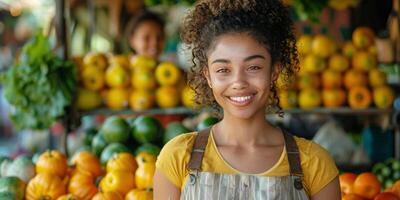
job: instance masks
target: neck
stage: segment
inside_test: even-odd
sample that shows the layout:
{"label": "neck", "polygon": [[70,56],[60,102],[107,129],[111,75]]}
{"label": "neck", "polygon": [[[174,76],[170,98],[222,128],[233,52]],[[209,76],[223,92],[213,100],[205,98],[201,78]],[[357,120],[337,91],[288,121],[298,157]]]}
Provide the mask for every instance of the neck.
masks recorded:
{"label": "neck", "polygon": [[265,118],[265,111],[263,111],[258,113],[252,117],[247,119],[238,118],[227,113],[224,116],[220,123],[216,124],[213,128],[214,137],[217,144],[221,145],[238,146],[252,146],[266,144],[270,144],[273,139],[273,133],[277,129],[267,122]]}

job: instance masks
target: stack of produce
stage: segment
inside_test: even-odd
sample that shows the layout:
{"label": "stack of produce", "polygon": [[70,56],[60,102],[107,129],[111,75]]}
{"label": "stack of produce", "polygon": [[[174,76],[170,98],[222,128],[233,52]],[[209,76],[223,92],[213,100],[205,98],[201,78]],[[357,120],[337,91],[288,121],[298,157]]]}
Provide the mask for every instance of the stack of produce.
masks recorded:
{"label": "stack of produce", "polygon": [[358,175],[351,173],[344,173],[339,176],[340,185],[342,194],[342,200],[400,200],[400,180],[394,183],[389,187],[383,187],[377,176],[370,172],[366,172]]}
{"label": "stack of produce", "polygon": [[97,108],[104,104],[109,108],[117,110],[129,107],[137,112],[157,106],[161,108],[170,108],[179,106],[182,102],[184,106],[193,107],[194,105],[193,98],[195,93],[186,84],[181,71],[176,65],[170,62],[162,62],[158,64],[156,60],[142,56],[138,56],[129,60],[127,56],[121,55],[111,55],[107,57],[105,54],[97,53],[91,53],[82,58],[76,57],[74,60],[78,67],[78,79],[81,85],[78,93],[77,104],[79,109],[84,110],[88,110]]}
{"label": "stack of produce", "polygon": [[391,107],[395,96],[393,90],[387,85],[385,73],[379,70],[376,55],[375,36],[371,29],[364,27],[359,27],[353,32],[352,41],[348,41],[340,48],[332,39],[325,35],[317,35],[313,37],[309,35],[302,35],[297,42],[297,45],[300,58],[300,69],[296,77],[285,84],[285,78],[283,74],[279,76],[277,82],[279,91],[280,105],[283,108],[293,108],[297,106],[304,109],[316,108],[322,106],[329,108],[341,107],[347,105],[354,109],[364,109],[370,107],[373,102],[376,108],[387,108]]}

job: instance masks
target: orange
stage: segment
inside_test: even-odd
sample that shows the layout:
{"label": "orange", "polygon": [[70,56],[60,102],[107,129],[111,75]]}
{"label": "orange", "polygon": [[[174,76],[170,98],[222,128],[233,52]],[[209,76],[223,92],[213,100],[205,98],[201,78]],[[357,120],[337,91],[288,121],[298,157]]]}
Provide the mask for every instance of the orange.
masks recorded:
{"label": "orange", "polygon": [[341,86],[342,81],[342,77],[340,73],[332,70],[325,70],[322,74],[322,83],[323,87],[327,89],[340,88]]}
{"label": "orange", "polygon": [[353,193],[358,195],[364,198],[371,199],[373,199],[376,195],[380,193],[381,187],[381,185],[379,181],[375,175],[369,172],[366,172],[359,175],[354,182],[353,187]]}
{"label": "orange", "polygon": [[151,90],[156,88],[157,86],[157,84],[155,76],[154,71],[150,70],[135,70],[134,74],[132,77],[132,86],[137,89],[142,89]]}
{"label": "orange", "polygon": [[352,65],[354,69],[360,70],[365,72],[369,71],[377,66],[377,60],[376,56],[373,55],[366,51],[358,51],[356,52],[355,52],[352,58]]}
{"label": "orange", "polygon": [[378,69],[376,68],[369,71],[369,83],[371,87],[376,87],[384,85],[386,82],[386,74]]}
{"label": "orange", "polygon": [[352,186],[357,177],[357,175],[352,173],[344,173],[339,176],[339,179],[341,191],[345,194],[350,194],[352,191]]}
{"label": "orange", "polygon": [[135,174],[129,171],[115,170],[107,173],[106,175],[101,181],[100,187],[102,192],[117,192],[123,195],[124,195],[130,191],[131,189],[135,188]]}
{"label": "orange", "polygon": [[349,91],[348,98],[348,102],[351,108],[356,109],[364,109],[369,107],[371,103],[372,100],[371,93],[366,87],[362,86],[355,86],[357,87],[352,87]]}
{"label": "orange", "polygon": [[104,74],[103,70],[95,66],[88,66],[83,69],[81,76],[82,81],[85,88],[93,91],[97,91],[102,89],[104,87],[105,83]]}
{"label": "orange", "polygon": [[344,90],[340,89],[324,89],[322,92],[322,97],[324,106],[329,108],[333,108],[342,106],[346,101],[346,94]]}
{"label": "orange", "polygon": [[141,111],[152,108],[154,104],[154,93],[146,90],[136,90],[132,92],[129,98],[129,104],[131,109],[137,111]]}
{"label": "orange", "polygon": [[395,96],[394,91],[388,86],[387,86],[383,85],[385,86],[380,86],[373,89],[373,98],[375,106],[379,108],[388,108],[392,106]]}
{"label": "orange", "polygon": [[156,101],[159,107],[164,108],[170,108],[178,106],[180,101],[180,95],[176,87],[172,86],[162,86],[156,90]]}
{"label": "orange", "polygon": [[375,43],[375,35],[372,29],[371,29],[367,27],[358,27],[353,31],[352,38],[353,44],[354,44],[356,48],[362,49],[363,48],[367,48]]}
{"label": "orange", "polygon": [[379,194],[373,199],[376,200],[400,200],[400,198],[395,195],[395,194],[388,192],[384,192]]}
{"label": "orange", "polygon": [[299,106],[304,109],[310,109],[315,108],[320,106],[321,102],[321,95],[319,91],[315,89],[303,89],[305,90],[301,90],[298,99],[299,97],[298,103],[299,101]]}
{"label": "orange", "polygon": [[279,104],[282,109],[295,108],[297,104],[297,95],[295,91],[293,90],[283,90],[278,92],[279,100]]}
{"label": "orange", "polygon": [[355,194],[347,194],[343,196],[342,199],[343,200],[367,200]]}
{"label": "orange", "polygon": [[313,39],[312,36],[308,35],[301,35],[297,41],[296,43],[297,49],[300,55],[305,55],[311,53],[312,47],[312,43]]}
{"label": "orange", "polygon": [[107,91],[106,98],[106,102],[107,106],[111,109],[121,109],[125,107],[128,103],[128,96],[129,98],[128,90],[120,88],[114,88]]}
{"label": "orange", "polygon": [[348,58],[341,54],[337,54],[339,53],[332,55],[329,59],[329,68],[334,71],[341,72],[342,72],[349,68],[349,63]]}
{"label": "orange", "polygon": [[109,87],[122,88],[123,88],[129,85],[130,77],[129,72],[125,70],[125,69],[123,66],[119,65],[114,65],[108,68],[107,69],[105,75],[106,82]]}
{"label": "orange", "polygon": [[399,180],[397,181],[396,181],[392,187],[391,192],[397,195],[397,197],[399,197],[400,199],[400,180]]}
{"label": "orange", "polygon": [[84,67],[92,66],[98,69],[103,70],[107,67],[107,59],[105,55],[106,54],[101,53],[97,53],[91,52],[93,53],[89,53],[84,56],[83,61]]}
{"label": "orange", "polygon": [[315,89],[319,88],[320,84],[320,78],[317,74],[305,73],[303,74],[298,76],[297,79],[297,86],[300,90],[302,89],[306,89],[310,88]]}
{"label": "orange", "polygon": [[366,75],[362,72],[357,70],[351,69],[346,72],[344,78],[344,84],[347,89],[349,89],[353,87],[360,86],[366,86],[368,81]]}
{"label": "orange", "polygon": [[353,54],[356,50],[356,49],[352,42],[351,41],[347,41],[342,47],[342,51],[343,55],[347,57],[347,58],[351,58]]}
{"label": "orange", "polygon": [[324,59],[313,54],[310,54],[306,56],[301,64],[303,64],[299,67],[303,68],[304,72],[313,73],[317,73],[322,71],[326,68],[326,64]]}
{"label": "orange", "polygon": [[124,67],[125,69],[129,69],[130,62],[129,61],[128,56],[124,55],[114,55],[110,57],[109,61],[111,65],[116,65]]}
{"label": "orange", "polygon": [[133,58],[132,56],[130,68],[135,71],[138,70],[153,70],[156,68],[157,62],[157,61],[152,58],[144,56],[134,56]]}
{"label": "orange", "polygon": [[333,54],[335,52],[336,48],[336,46],[333,40],[327,36],[325,35],[316,35],[313,40],[312,43],[312,52],[317,56],[322,58],[326,58]]}

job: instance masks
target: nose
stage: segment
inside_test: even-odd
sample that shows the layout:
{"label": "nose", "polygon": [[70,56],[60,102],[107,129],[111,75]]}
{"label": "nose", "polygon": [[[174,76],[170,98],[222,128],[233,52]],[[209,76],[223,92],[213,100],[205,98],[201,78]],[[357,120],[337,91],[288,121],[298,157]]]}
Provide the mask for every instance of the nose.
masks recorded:
{"label": "nose", "polygon": [[239,70],[238,70],[233,74],[233,78],[232,85],[233,89],[240,90],[244,89],[248,87],[248,81],[245,73],[244,73]]}

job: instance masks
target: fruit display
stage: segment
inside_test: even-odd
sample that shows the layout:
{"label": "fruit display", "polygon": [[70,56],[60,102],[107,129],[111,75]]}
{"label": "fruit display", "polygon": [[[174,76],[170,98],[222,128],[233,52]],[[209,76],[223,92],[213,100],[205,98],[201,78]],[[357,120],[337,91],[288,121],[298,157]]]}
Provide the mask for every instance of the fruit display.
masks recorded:
{"label": "fruit display", "polygon": [[[85,150],[77,151],[69,158],[57,150],[48,150],[36,156],[29,157],[25,156],[18,156],[13,160],[6,157],[0,157],[0,199],[30,200],[45,199],[63,200],[68,199],[90,200],[95,199],[126,199],[130,200],[137,199],[153,199],[153,177],[156,169],[155,164],[161,147],[171,139],[178,135],[193,131],[179,122],[172,122],[164,129],[158,119],[148,116],[142,116],[126,119],[115,116],[106,119],[99,128],[91,127],[81,133],[86,135],[82,139],[83,145],[92,145]],[[217,123],[219,119],[212,117],[206,117],[197,124],[197,129],[202,129]],[[36,160],[34,165],[32,160]]]}
{"label": "fruit display", "polygon": [[351,173],[344,173],[339,176],[340,187],[342,194],[342,200],[367,200],[371,199],[376,200],[400,200],[400,179],[397,179],[397,181],[392,182],[388,185],[384,185],[380,179],[379,181],[379,176],[374,173],[369,172],[365,172],[358,175]]}
{"label": "fruit display", "polygon": [[379,69],[377,61],[375,41],[375,34],[370,28],[364,27],[357,27],[352,34],[352,41],[348,41],[343,44],[338,44],[326,35],[301,35],[297,41],[297,45],[300,61],[300,69],[293,80],[286,80],[284,75],[279,76],[277,82],[280,105],[283,109],[293,108],[297,106],[303,109],[309,109],[321,107],[332,108],[343,107],[347,106],[353,109],[365,109],[372,106],[383,109],[392,107],[395,96],[393,89],[387,85],[386,76],[384,72]]}
{"label": "fruit display", "polygon": [[114,110],[129,108],[135,111],[141,111],[155,107],[166,108],[172,108],[182,105],[191,108],[195,107],[194,98],[195,93],[191,88],[186,85],[183,71],[171,62],[162,62],[158,63],[156,60],[142,56],[137,56],[130,59],[124,55],[109,55],[98,53],[90,53],[82,57],[76,57],[72,59],[78,67],[78,72],[79,88],[77,92],[77,105],[80,110],[91,110],[101,107],[102,105]]}

